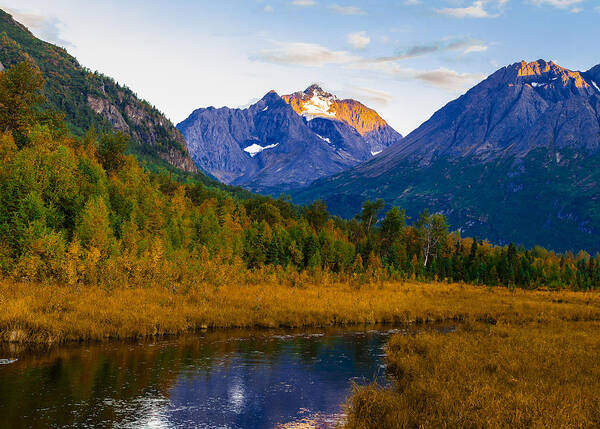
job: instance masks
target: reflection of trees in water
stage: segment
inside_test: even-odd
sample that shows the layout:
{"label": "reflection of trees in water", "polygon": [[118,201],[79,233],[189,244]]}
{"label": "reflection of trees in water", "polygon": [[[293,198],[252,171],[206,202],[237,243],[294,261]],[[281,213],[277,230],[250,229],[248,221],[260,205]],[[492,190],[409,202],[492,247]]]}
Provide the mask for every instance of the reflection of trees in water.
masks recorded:
{"label": "reflection of trees in water", "polygon": [[[190,382],[202,375],[209,377],[211,370],[217,365],[225,370],[237,359],[248,361],[254,368],[266,367],[289,358],[301,363],[309,372],[318,362],[321,373],[351,373],[355,365],[368,365],[372,357],[372,349],[381,347],[380,340],[376,346],[372,337],[367,335],[318,335],[323,332],[332,333],[343,331],[339,329],[300,331],[270,331],[244,330],[209,332],[196,336],[188,336],[156,342],[129,343],[125,342],[54,347],[46,349],[12,349],[9,354],[20,356],[19,362],[0,370],[0,418],[7,427],[59,425],[88,424],[97,425],[101,422],[119,423],[147,413],[149,404],[153,407],[167,407],[170,393],[177,380]],[[149,398],[159,401],[150,404]]]}
{"label": "reflection of trees in water", "polygon": [[[45,353],[35,352],[22,357],[10,372],[0,374],[0,415],[9,422],[8,427],[29,426],[64,425],[88,422],[93,424],[102,421],[121,421],[116,407],[124,401],[143,395],[145,390],[150,388],[160,395],[166,395],[177,374],[164,362],[178,363],[172,355],[178,351],[172,348],[135,347],[130,344],[51,348]],[[39,409],[43,409],[42,413],[35,413]]]}

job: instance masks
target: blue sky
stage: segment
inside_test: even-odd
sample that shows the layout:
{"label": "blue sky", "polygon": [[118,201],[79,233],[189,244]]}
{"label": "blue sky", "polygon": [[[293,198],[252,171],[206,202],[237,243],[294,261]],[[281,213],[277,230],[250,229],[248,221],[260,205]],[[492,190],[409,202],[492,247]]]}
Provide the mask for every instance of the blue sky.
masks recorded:
{"label": "blue sky", "polygon": [[282,94],[304,89],[312,83],[318,83],[338,96],[355,98],[376,110],[396,129],[405,134],[415,128],[439,108],[500,67],[522,60],[547,59],[573,70],[586,70],[600,62],[600,0],[280,0],[162,1],[0,0],[0,4],[41,38],[64,46],[86,66],[112,76],[164,111],[175,123],[185,119],[194,108],[209,106],[246,106],[272,89]]}

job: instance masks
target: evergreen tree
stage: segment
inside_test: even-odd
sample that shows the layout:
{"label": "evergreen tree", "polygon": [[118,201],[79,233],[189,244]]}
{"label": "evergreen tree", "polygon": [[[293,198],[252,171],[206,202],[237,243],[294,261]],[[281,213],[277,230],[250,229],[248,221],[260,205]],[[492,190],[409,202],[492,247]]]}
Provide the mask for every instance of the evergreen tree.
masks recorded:
{"label": "evergreen tree", "polygon": [[320,200],[316,200],[309,204],[309,205],[305,210],[305,215],[308,222],[317,232],[320,232],[329,218],[325,203]]}

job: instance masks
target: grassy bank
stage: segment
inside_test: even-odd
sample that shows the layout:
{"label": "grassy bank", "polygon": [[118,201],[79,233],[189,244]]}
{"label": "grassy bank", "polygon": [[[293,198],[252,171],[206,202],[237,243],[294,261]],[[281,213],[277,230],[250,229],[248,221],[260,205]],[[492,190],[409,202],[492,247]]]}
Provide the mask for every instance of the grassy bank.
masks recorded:
{"label": "grassy bank", "polygon": [[597,395],[600,390],[600,323],[575,317],[555,318],[540,313],[539,321],[532,310],[532,320],[510,319],[500,321],[495,325],[476,322],[461,324],[457,332],[447,335],[431,332],[411,336],[394,336],[387,346],[388,370],[395,381],[392,388],[373,386],[357,388],[349,400],[347,429],[376,428],[384,429],[417,427],[422,428],[491,428],[506,427],[547,428],[570,427],[600,427],[600,408]]}
{"label": "grassy bank", "polygon": [[294,327],[345,324],[400,323],[453,320],[476,321],[497,321],[499,325],[514,323],[546,323],[558,321],[600,321],[600,294],[568,291],[550,292],[514,290],[439,283],[383,283],[359,286],[321,281],[318,285],[308,282],[295,286],[266,281],[254,284],[213,286],[201,285],[181,292],[162,287],[108,289],[91,286],[78,287],[2,281],[0,285],[0,337],[2,341],[42,343],[177,334],[203,328],[238,327]]}

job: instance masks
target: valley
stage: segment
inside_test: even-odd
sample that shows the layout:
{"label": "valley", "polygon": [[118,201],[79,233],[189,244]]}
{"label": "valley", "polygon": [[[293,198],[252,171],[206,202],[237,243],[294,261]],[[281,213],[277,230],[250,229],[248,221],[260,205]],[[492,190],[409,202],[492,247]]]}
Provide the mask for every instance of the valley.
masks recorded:
{"label": "valley", "polygon": [[[0,427],[177,427],[278,428],[599,427],[600,333],[600,65],[590,67],[589,45],[571,42],[584,25],[564,24],[559,41],[554,27],[538,28],[555,14],[566,20],[586,22],[594,12],[585,0],[565,2],[422,2],[365,6],[306,1],[239,3],[235,15],[218,3],[86,4],[67,1],[45,9],[0,11]],[[554,60],[512,61],[539,53],[519,31],[515,8],[537,28]],[[425,106],[442,106],[412,132],[400,134]],[[160,102],[167,114],[122,83],[128,81]],[[80,64],[73,55],[113,71],[114,78]],[[512,16],[511,35],[496,24]]]}

